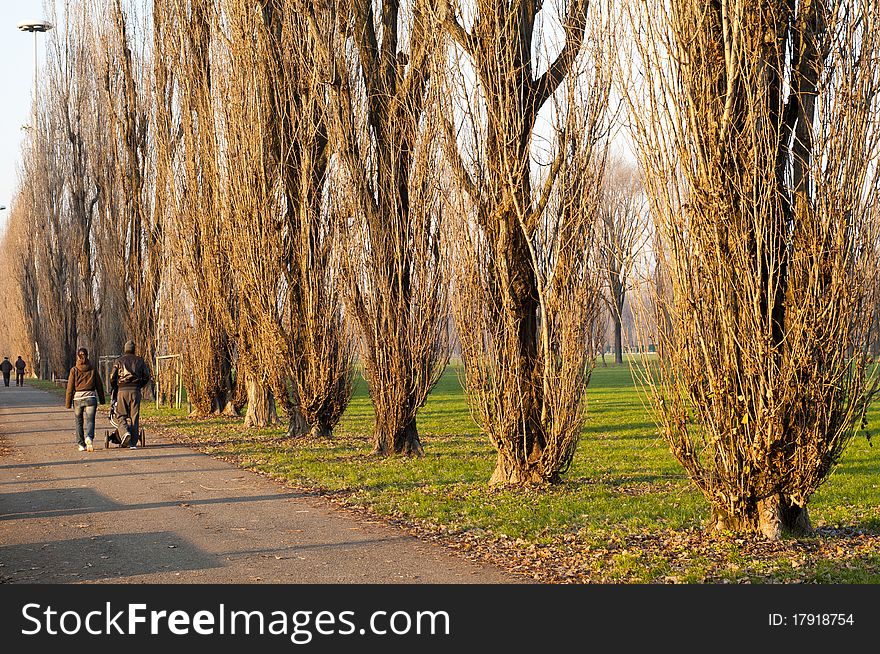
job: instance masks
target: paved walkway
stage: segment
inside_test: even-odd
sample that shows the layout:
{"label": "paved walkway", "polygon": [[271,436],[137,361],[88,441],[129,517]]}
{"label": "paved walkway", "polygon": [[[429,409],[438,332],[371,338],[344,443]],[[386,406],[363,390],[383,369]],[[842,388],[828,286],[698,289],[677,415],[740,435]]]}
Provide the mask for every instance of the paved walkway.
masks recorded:
{"label": "paved walkway", "polygon": [[177,444],[149,438],[147,447],[132,451],[117,448],[103,449],[103,433],[108,424],[106,413],[98,413],[95,452],[77,452],[72,415],[59,396],[32,388],[0,387],[0,452],[0,513],[0,582],[35,583],[121,582],[126,583],[514,583],[522,580],[491,567],[476,564],[382,524],[355,518],[319,498],[298,494],[270,480]]}

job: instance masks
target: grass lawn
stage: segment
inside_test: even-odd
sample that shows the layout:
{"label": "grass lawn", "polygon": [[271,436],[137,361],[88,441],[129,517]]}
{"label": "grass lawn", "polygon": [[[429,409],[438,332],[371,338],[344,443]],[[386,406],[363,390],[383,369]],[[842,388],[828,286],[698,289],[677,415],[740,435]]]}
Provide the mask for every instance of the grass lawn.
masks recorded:
{"label": "grass lawn", "polygon": [[[470,417],[456,368],[451,366],[432,394],[417,420],[426,456],[416,459],[401,457],[379,459],[370,455],[373,413],[364,382],[359,380],[351,403],[332,440],[321,442],[289,441],[283,429],[245,430],[239,420],[225,418],[189,419],[179,411],[145,406],[142,411],[147,424],[181,441],[247,468],[330,497],[336,503],[385,518],[426,538],[439,540],[475,558],[487,560],[545,582],[773,582],[880,583],[880,452],[862,434],[853,440],[842,462],[811,500],[810,513],[817,536],[771,544],[757,538],[706,535],[700,527],[709,516],[708,505],[687,479],[658,433],[626,366],[596,367],[589,387],[587,421],[574,462],[561,483],[548,488],[489,488],[487,484],[495,463],[495,452]],[[878,406],[870,412],[869,430],[876,433],[880,425]]]}

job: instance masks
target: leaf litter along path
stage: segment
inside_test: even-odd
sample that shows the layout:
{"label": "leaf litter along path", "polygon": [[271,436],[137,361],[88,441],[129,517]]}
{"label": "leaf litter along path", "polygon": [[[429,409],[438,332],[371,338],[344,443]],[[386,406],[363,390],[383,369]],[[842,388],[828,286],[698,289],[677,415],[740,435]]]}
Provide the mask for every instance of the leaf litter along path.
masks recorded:
{"label": "leaf litter along path", "polygon": [[425,542],[383,523],[342,511],[321,497],[302,492],[149,433],[147,447],[131,450],[104,446],[104,431],[110,426],[105,413],[98,413],[94,453],[77,451],[72,414],[57,395],[26,386],[0,388],[0,583],[516,583],[528,580],[485,563],[473,562],[436,544]]}

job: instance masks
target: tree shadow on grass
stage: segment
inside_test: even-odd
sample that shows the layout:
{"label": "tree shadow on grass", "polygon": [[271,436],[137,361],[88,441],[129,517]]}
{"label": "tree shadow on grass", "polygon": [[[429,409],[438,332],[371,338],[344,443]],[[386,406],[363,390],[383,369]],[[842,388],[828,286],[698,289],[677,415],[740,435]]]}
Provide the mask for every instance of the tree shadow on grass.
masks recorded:
{"label": "tree shadow on grass", "polygon": [[583,429],[582,437],[587,439],[594,438],[613,440],[658,440],[662,443],[662,439],[658,433],[656,425],[651,422],[628,423],[623,425],[590,425],[589,420]]}
{"label": "tree shadow on grass", "polygon": [[614,475],[604,474],[589,476],[566,478],[559,484],[560,490],[573,491],[583,488],[602,486],[610,488],[615,488],[649,484],[658,484],[666,487],[670,484],[677,484],[688,481],[685,473],[666,474],[637,473],[633,474]]}

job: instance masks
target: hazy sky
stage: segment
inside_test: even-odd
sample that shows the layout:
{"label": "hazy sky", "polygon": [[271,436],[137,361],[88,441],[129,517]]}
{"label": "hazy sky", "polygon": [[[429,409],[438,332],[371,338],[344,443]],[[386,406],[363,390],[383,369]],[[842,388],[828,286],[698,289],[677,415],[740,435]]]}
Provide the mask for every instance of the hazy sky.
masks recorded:
{"label": "hazy sky", "polygon": [[[44,0],[0,0],[0,85],[0,162],[0,205],[6,206],[7,210],[0,210],[0,234],[5,225],[18,183],[18,168],[21,155],[21,146],[29,133],[21,127],[31,122],[34,75],[34,34],[19,31],[15,25],[24,20],[47,19],[52,21],[53,17],[48,15],[44,7]],[[45,34],[37,34],[38,67],[44,66],[47,38]],[[628,150],[620,134],[617,139],[620,151]],[[56,0],[56,4],[63,8],[64,0]],[[45,4],[52,5],[51,1]]]}
{"label": "hazy sky", "polygon": [[[17,184],[17,171],[22,142],[27,136],[27,132],[21,127],[31,122],[34,68],[34,34],[19,31],[16,25],[23,20],[44,19],[43,0],[1,0],[0,5],[0,92],[2,96],[0,100],[0,204],[8,208],[0,213],[0,228],[5,224]],[[37,34],[38,65],[42,66],[45,56],[45,35]]]}

